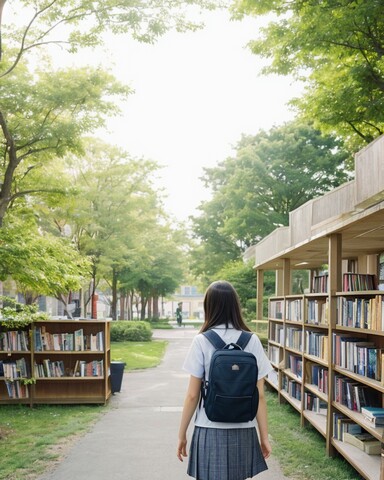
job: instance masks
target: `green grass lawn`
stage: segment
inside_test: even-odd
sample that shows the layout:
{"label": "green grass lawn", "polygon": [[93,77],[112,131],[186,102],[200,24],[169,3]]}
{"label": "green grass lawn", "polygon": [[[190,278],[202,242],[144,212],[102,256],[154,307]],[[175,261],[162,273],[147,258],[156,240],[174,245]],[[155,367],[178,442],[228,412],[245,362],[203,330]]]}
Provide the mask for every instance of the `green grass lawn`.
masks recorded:
{"label": "green grass lawn", "polygon": [[52,463],[59,458],[62,447],[73,439],[77,434],[86,432],[105,410],[105,407],[84,405],[78,406],[47,406],[39,405],[32,409],[25,405],[2,405],[0,409],[0,439],[1,455],[0,480],[31,480],[35,478],[45,470],[48,464]]}
{"label": "green grass lawn", "polygon": [[111,359],[114,361],[121,361],[126,364],[125,371],[146,368],[156,367],[161,361],[165,352],[168,342],[164,341],[156,340],[149,342],[111,342]]}

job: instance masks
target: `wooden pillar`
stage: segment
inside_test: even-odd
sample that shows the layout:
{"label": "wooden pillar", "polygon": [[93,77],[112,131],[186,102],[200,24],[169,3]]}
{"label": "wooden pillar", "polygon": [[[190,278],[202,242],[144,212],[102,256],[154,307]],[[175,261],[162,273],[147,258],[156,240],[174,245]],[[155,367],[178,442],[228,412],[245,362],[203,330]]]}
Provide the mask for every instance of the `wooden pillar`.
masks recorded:
{"label": "wooden pillar", "polygon": [[[336,325],[337,305],[337,297],[335,296],[336,292],[340,292],[342,288],[342,239],[341,234],[333,234],[329,236],[328,265],[328,271],[329,275],[328,280],[329,323],[328,328],[328,371],[331,372],[332,360],[332,332]],[[331,444],[333,423],[332,392],[334,391],[334,374],[332,370],[332,375],[328,375],[328,389],[329,395],[327,421],[326,450],[328,455],[334,455],[334,448]]]}
{"label": "wooden pillar", "polygon": [[264,285],[264,270],[258,270],[256,271],[257,277],[256,282],[257,282],[256,286],[257,290],[256,297],[256,320],[263,320],[263,307]]}
{"label": "wooden pillar", "polygon": [[280,296],[289,295],[291,291],[291,277],[290,264],[290,260],[286,258],[282,259],[283,264],[282,269],[276,271],[276,277],[275,292],[276,296]]}

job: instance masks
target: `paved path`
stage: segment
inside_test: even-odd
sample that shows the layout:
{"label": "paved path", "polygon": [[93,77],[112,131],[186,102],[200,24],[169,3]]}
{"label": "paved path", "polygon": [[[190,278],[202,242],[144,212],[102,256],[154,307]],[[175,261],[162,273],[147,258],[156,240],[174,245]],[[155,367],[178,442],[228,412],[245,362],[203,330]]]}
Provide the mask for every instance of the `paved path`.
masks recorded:
{"label": "paved path", "polygon": [[[125,374],[121,392],[114,395],[111,399],[111,407],[94,426],[91,431],[77,441],[65,457],[54,470],[42,476],[39,480],[174,480],[191,479],[186,473],[186,462],[181,463],[176,457],[176,449],[179,418],[189,376],[182,372],[181,365],[196,330],[186,328],[169,330],[156,330],[155,337],[169,340],[169,345],[163,361],[159,367]],[[272,458],[268,460],[269,470],[257,476],[257,480],[285,480],[276,461]]]}

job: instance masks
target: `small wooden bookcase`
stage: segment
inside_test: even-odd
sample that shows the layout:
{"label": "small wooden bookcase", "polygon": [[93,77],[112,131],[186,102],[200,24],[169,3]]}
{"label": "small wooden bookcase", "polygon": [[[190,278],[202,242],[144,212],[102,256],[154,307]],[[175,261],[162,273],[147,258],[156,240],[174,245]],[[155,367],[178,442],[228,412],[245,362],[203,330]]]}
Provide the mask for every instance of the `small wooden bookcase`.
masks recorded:
{"label": "small wooden bookcase", "polygon": [[102,320],[48,320],[35,322],[20,330],[1,328],[0,337],[0,404],[20,403],[33,405],[38,404],[105,404],[111,395],[110,378],[110,322]]}

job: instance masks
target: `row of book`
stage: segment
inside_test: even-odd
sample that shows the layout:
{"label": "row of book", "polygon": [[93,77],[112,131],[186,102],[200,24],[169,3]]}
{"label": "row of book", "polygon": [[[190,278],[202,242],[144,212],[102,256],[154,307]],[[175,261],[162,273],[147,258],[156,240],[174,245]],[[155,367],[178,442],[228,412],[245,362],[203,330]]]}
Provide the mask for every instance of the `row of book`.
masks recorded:
{"label": "row of book", "polygon": [[283,311],[284,301],[282,300],[277,300],[273,301],[270,301],[269,306],[269,318],[278,319],[282,319],[283,317]]}
{"label": "row of book", "polygon": [[287,327],[286,330],[286,347],[301,351],[302,351],[302,329],[297,328],[293,327]]}
{"label": "row of book", "polygon": [[318,390],[324,394],[328,394],[328,370],[327,368],[312,362],[306,362],[306,382],[317,386]]}
{"label": "row of book", "polygon": [[284,340],[285,336],[284,327],[283,325],[279,324],[270,323],[270,339],[282,345],[284,345]]}
{"label": "row of book", "polygon": [[358,328],[367,329],[377,331],[384,331],[384,305],[383,307],[384,297],[381,295],[377,295],[371,298],[357,298],[339,297],[337,300],[337,325]]}
{"label": "row of book", "polygon": [[342,287],[344,292],[363,291],[372,290],[376,290],[377,286],[376,275],[372,274],[366,274],[350,273],[348,272],[343,274],[343,283]]}
{"label": "row of book", "polygon": [[299,379],[303,379],[303,363],[301,358],[297,356],[290,354],[288,358],[289,368],[291,369],[292,373],[296,375]]}
{"label": "row of book", "polygon": [[42,362],[34,364],[34,374],[36,378],[47,378],[70,377],[104,377],[104,366],[102,360],[94,360],[89,362],[78,360],[72,369],[66,367],[63,361],[52,361],[49,359],[44,359]]}
{"label": "row of book", "polygon": [[[358,291],[377,290],[377,280],[376,275],[372,274],[362,274],[349,272],[343,273],[342,284],[342,288],[344,292]],[[314,276],[312,279],[311,293],[328,293],[328,285],[329,277],[328,273],[323,273],[325,274]]]}
{"label": "row of book", "polygon": [[364,341],[360,338],[355,338],[351,336],[346,336],[341,334],[333,333],[333,360],[335,364],[352,372],[378,381],[382,381],[382,363],[384,359],[384,349],[378,347],[372,342]]}
{"label": "row of book", "polygon": [[307,323],[317,325],[328,325],[328,303],[329,305],[328,299],[308,299],[307,304]]}
{"label": "row of book", "polygon": [[286,317],[285,315],[286,320],[291,321],[302,321],[303,315],[303,311],[302,309],[303,303],[301,299],[296,299],[294,300],[290,300],[286,302]]}
{"label": "row of book", "polygon": [[14,361],[8,361],[0,360],[0,377],[11,380],[21,378],[25,378],[29,377],[29,372],[28,365],[25,358],[21,358]]}
{"label": "row of book", "polygon": [[380,400],[379,393],[375,390],[352,379],[336,374],[334,380],[334,395],[335,401],[349,408],[350,410],[360,412],[363,407],[372,406],[377,406]]}
{"label": "row of book", "polygon": [[304,397],[304,408],[307,410],[317,412],[315,413],[325,412],[327,408],[327,403],[311,392],[305,392]]}
{"label": "row of book", "polygon": [[8,397],[12,399],[29,398],[29,392],[28,385],[26,385],[19,380],[15,380],[11,381],[6,379],[5,383],[8,396]]}
{"label": "row of book", "polygon": [[285,375],[283,375],[282,380],[282,389],[286,391],[287,392],[289,396],[298,400],[301,401],[301,384],[296,381],[292,380],[288,377]]}
{"label": "row of book", "polygon": [[324,360],[327,360],[328,356],[328,336],[322,333],[315,331],[309,330],[305,330],[305,346],[306,344],[305,352],[310,355],[312,355]]}
{"label": "row of book", "polygon": [[329,274],[325,273],[322,275],[315,276],[312,278],[312,282],[311,291],[313,293],[327,293],[328,291],[328,275]]}
{"label": "row of book", "polygon": [[29,351],[29,335],[28,331],[19,330],[17,331],[6,331],[0,332],[0,351]]}
{"label": "row of book", "polygon": [[69,333],[51,333],[47,331],[45,326],[41,327],[36,327],[34,333],[35,351],[103,351],[104,347],[104,336],[102,331],[100,331],[95,334],[85,334],[82,328]]}
{"label": "row of book", "polygon": [[271,362],[276,365],[277,365],[280,363],[281,359],[281,348],[273,345],[268,344],[268,357]]}
{"label": "row of book", "polygon": [[362,427],[349,418],[339,413],[333,413],[333,437],[338,440],[354,446],[369,455],[380,455],[381,451],[381,442],[372,435],[364,430]]}

